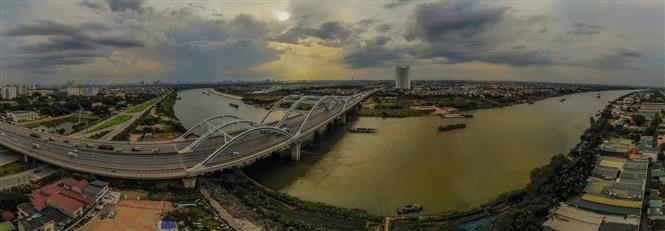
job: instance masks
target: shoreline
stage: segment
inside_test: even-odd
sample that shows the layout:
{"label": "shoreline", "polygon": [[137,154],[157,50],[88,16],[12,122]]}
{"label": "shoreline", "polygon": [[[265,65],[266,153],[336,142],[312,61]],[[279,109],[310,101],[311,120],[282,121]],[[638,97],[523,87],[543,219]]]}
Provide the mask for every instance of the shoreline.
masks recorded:
{"label": "shoreline", "polygon": [[213,88],[209,88],[208,92],[209,92],[216,95],[225,97],[236,100],[241,100],[244,98],[241,96],[233,95],[225,93],[218,91],[217,90]]}

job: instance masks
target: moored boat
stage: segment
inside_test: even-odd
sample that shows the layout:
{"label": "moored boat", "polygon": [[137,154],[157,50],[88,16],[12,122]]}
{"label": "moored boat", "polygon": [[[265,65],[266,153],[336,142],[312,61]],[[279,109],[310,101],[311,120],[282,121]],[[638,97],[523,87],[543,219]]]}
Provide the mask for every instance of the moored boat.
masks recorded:
{"label": "moored boat", "polygon": [[421,205],[417,204],[414,203],[414,204],[403,205],[397,209],[397,214],[401,215],[405,214],[414,213],[418,213],[422,211],[423,209],[423,207]]}
{"label": "moored boat", "polygon": [[239,108],[239,105],[233,103],[229,103],[229,106],[236,108]]}
{"label": "moored boat", "polygon": [[349,132],[356,133],[374,133],[378,130],[377,129],[371,128],[360,128],[348,127]]}
{"label": "moored boat", "polygon": [[438,127],[438,130],[441,131],[446,131],[450,130],[457,129],[465,128],[467,124],[461,123],[458,124],[444,125]]}

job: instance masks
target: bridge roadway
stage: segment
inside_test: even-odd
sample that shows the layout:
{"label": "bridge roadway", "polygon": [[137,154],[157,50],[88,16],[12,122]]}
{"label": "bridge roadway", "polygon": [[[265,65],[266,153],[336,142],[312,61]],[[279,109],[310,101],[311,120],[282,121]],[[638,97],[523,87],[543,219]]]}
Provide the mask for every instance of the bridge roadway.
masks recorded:
{"label": "bridge roadway", "polygon": [[[178,151],[189,145],[194,140],[155,142],[120,142],[89,140],[61,136],[37,131],[5,123],[0,123],[0,145],[50,164],[73,170],[105,176],[132,179],[171,179],[195,176],[208,172],[250,163],[292,143],[292,139],[270,132],[252,134],[236,143],[232,143],[226,151],[212,160],[204,172],[192,172],[187,170],[198,164],[219,147],[217,146],[195,150],[191,153],[179,154]],[[331,115],[330,110],[324,110],[313,115],[310,119],[314,125],[305,127],[302,135],[307,135],[336,118],[338,114]],[[290,131],[297,131],[305,116],[301,114],[287,119],[286,126]],[[100,144],[110,144],[117,148],[122,148],[120,152],[101,150],[97,149]],[[223,136],[213,137],[205,143],[224,143]],[[341,111],[343,115],[362,99],[358,99]],[[70,157],[68,153],[78,150],[76,157]],[[140,147],[141,151],[135,152],[130,149],[134,147]],[[33,133],[40,134],[40,139],[29,135]],[[240,155],[232,156],[231,152],[238,152]],[[41,148],[33,148],[33,144],[38,144]],[[151,150],[160,149],[155,153]],[[76,143],[80,147],[73,147]],[[85,146],[90,143],[90,147]]]}

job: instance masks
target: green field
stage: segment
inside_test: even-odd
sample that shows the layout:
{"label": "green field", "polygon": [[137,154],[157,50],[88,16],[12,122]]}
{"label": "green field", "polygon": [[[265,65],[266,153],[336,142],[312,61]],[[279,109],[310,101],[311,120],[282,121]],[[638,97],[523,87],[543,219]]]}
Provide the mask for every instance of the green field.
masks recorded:
{"label": "green field", "polygon": [[157,97],[152,99],[151,99],[144,102],[129,109],[125,112],[131,113],[135,113],[140,112],[157,103],[161,98],[162,97]]}
{"label": "green field", "polygon": [[112,119],[106,122],[100,126],[88,132],[89,133],[95,132],[123,123],[131,119],[132,117],[132,115],[120,115],[116,116]]}

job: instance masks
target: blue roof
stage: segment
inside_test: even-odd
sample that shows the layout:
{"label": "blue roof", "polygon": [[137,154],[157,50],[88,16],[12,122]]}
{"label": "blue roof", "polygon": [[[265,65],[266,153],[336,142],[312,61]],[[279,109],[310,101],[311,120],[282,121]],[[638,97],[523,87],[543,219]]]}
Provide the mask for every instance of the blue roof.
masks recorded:
{"label": "blue roof", "polygon": [[161,224],[161,229],[175,229],[177,226],[177,222],[175,221],[162,221]]}

